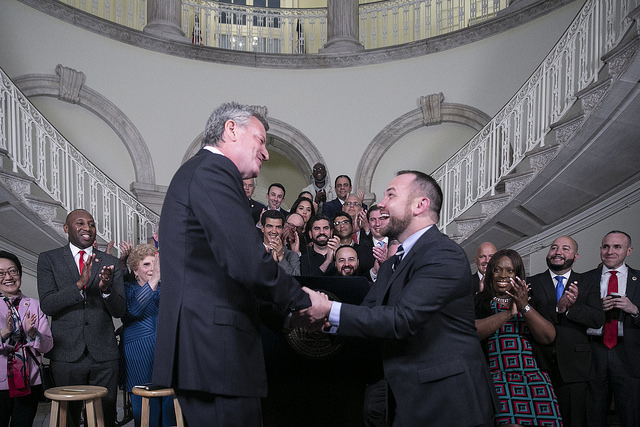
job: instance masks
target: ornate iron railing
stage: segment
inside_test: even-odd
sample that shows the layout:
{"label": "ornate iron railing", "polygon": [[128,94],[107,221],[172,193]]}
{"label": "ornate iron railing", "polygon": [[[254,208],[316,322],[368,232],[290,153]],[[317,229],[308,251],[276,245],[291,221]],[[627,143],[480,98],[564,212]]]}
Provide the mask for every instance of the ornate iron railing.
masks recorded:
{"label": "ornate iron railing", "polygon": [[604,1],[588,0],[564,35],[528,80],[515,95],[480,132],[432,174],[442,187],[445,196],[439,226],[443,230],[481,198],[495,193],[496,185],[518,165],[532,149],[544,146],[545,136],[551,131],[550,126],[561,118],[574,103],[578,92],[597,80],[599,72],[603,65],[601,57],[617,44],[631,24],[628,13],[640,4],[639,0]]}
{"label": "ornate iron railing", "polygon": [[0,67],[0,148],[11,161],[12,172],[25,174],[35,182],[37,186],[68,212],[78,208],[86,209],[94,216],[99,236],[105,240],[144,242],[153,231],[159,217],[110,179],[83,155],[53,127],[15,85]]}

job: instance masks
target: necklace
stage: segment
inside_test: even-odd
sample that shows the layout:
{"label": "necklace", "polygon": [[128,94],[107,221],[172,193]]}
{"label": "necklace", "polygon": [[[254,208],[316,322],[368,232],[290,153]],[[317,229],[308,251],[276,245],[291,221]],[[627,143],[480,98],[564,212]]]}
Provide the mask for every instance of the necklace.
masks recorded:
{"label": "necklace", "polygon": [[511,303],[512,299],[509,297],[500,297],[496,296],[492,298],[494,301],[502,305],[508,305]]}

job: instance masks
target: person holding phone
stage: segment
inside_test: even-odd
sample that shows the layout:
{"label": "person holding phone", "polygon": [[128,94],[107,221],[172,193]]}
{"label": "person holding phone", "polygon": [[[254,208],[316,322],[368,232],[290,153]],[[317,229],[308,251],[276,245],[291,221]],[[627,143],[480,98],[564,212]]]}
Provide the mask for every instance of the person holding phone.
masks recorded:
{"label": "person holding phone", "polygon": [[529,304],[529,287],[524,280],[526,276],[523,261],[515,250],[507,249],[496,252],[488,263],[485,276],[485,288],[476,301],[476,325],[478,337],[484,342],[489,364],[490,373],[500,402],[500,410],[495,417],[496,424],[524,424],[561,426],[562,422],[558,404],[549,375],[539,368],[533,352],[532,341],[542,344],[550,344],[554,341],[556,334],[554,327],[550,320]]}

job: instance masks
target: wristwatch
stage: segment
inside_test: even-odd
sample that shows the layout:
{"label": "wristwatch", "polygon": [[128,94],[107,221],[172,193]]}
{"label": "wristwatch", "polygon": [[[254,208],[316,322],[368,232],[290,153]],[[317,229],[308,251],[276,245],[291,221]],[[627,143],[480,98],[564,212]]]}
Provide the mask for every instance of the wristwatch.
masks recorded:
{"label": "wristwatch", "polygon": [[528,304],[526,304],[521,311],[522,314],[525,314],[531,310],[531,306]]}

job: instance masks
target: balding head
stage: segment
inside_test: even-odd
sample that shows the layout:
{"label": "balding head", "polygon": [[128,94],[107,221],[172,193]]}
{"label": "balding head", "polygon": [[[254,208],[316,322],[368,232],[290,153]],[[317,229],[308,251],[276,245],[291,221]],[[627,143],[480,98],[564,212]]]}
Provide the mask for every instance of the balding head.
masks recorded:
{"label": "balding head", "polygon": [[496,251],[496,247],[490,242],[482,242],[478,247],[474,260],[479,272],[484,276],[488,262]]}

